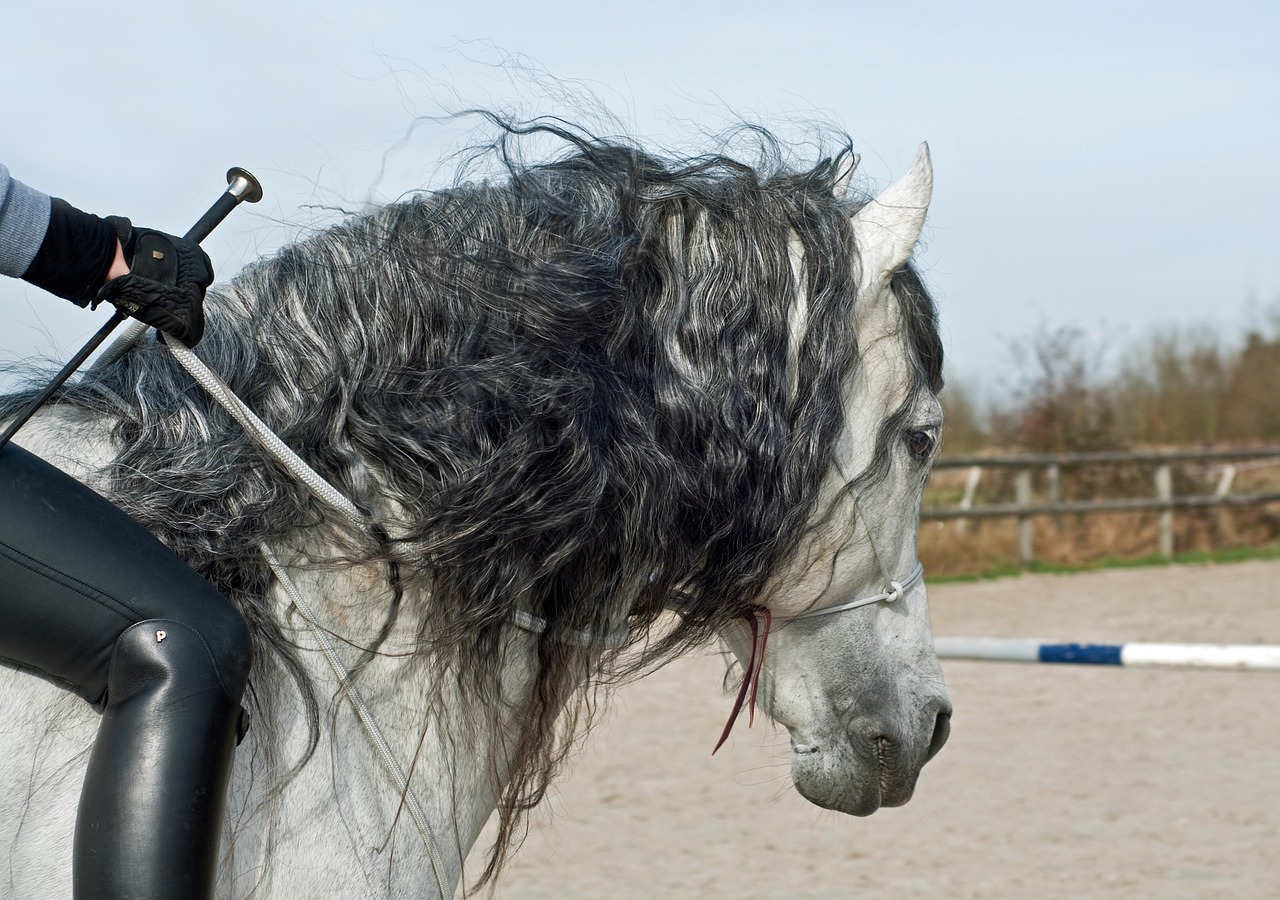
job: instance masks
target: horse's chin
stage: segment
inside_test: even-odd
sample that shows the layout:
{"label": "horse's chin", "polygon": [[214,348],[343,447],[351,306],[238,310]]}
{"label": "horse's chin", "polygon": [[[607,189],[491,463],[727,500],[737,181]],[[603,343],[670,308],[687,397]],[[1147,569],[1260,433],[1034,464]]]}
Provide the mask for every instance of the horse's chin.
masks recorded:
{"label": "horse's chin", "polygon": [[880,733],[860,734],[856,732],[826,740],[803,740],[793,733],[791,744],[791,775],[797,791],[809,801],[821,807],[856,816],[868,816],[883,807],[901,806],[910,800],[924,764],[936,754],[946,739],[947,717],[940,716],[936,730],[928,747],[914,748]]}

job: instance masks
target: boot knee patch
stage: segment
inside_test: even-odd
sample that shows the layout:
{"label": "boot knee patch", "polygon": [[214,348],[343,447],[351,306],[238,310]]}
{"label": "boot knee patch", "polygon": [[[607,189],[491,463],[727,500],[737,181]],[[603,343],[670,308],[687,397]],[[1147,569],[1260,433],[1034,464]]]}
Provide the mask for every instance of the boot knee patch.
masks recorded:
{"label": "boot knee patch", "polygon": [[122,632],[116,643],[108,677],[108,704],[122,701],[159,681],[171,682],[186,689],[198,689],[202,682],[216,685],[234,702],[238,703],[243,689],[233,691],[219,670],[215,657],[204,638],[192,627],[176,620],[151,619],[136,623]]}

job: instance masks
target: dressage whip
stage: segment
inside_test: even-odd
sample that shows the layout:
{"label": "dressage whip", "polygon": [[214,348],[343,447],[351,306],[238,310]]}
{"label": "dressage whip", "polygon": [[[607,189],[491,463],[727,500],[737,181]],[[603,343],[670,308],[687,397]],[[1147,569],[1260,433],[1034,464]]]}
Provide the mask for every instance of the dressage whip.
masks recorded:
{"label": "dressage whip", "polygon": [[[262,198],[263,192],[260,184],[254,176],[245,169],[234,167],[227,172],[228,186],[215,202],[185,234],[184,238],[200,243],[242,202],[256,203]],[[118,326],[129,316],[117,308],[110,318],[66,364],[0,436],[1,450],[9,441],[69,378]]]}

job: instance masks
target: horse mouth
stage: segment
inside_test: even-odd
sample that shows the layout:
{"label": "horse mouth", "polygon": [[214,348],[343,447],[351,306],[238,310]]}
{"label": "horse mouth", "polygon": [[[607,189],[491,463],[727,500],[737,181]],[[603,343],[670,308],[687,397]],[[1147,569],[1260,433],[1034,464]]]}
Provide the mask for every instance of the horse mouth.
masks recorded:
{"label": "horse mouth", "polygon": [[913,749],[891,735],[881,732],[845,735],[843,740],[824,742],[804,742],[792,737],[791,774],[797,791],[814,805],[855,816],[868,816],[883,807],[902,806],[911,799],[921,770],[942,748],[950,732],[949,712],[938,713],[928,745]]}
{"label": "horse mouth", "polygon": [[910,799],[915,787],[915,773],[905,773],[901,764],[902,755],[897,744],[884,736],[878,736],[864,745],[856,760],[848,759],[848,754],[823,750],[803,744],[793,744],[791,766],[792,779],[798,792],[814,805],[855,816],[867,816],[886,806],[900,806]]}

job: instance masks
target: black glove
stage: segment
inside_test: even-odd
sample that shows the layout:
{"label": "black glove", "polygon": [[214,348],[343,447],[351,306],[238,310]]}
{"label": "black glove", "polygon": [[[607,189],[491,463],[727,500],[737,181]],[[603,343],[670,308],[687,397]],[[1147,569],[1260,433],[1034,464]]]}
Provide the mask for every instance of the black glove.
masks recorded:
{"label": "black glove", "polygon": [[202,337],[204,329],[203,301],[206,290],[213,280],[213,269],[208,257],[196,242],[149,229],[135,229],[128,219],[111,216],[107,219],[116,229],[130,272],[107,282],[97,293],[93,306],[106,300],[127,314],[173,336],[189,347],[194,347]]}

